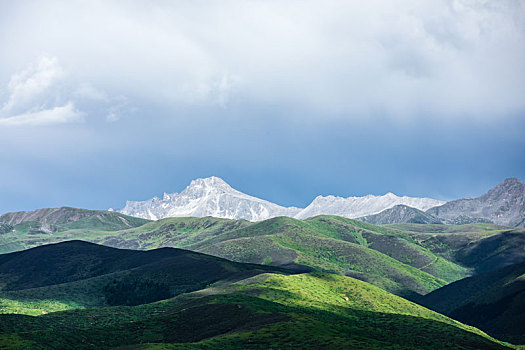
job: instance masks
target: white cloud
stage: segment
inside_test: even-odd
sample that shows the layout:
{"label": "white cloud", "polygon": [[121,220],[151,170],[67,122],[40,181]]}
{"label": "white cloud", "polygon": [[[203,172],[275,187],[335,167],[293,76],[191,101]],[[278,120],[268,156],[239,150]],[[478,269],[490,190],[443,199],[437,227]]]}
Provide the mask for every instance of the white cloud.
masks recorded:
{"label": "white cloud", "polygon": [[13,75],[10,80],[8,86],[8,90],[10,94],[8,99],[3,105],[1,111],[5,113],[18,109],[26,107],[28,103],[30,103],[47,92],[50,87],[65,74],[58,63],[57,57],[42,56],[37,63],[31,66],[19,73]]}
{"label": "white cloud", "polygon": [[97,114],[104,110],[108,110],[107,121],[117,121],[122,113],[130,109],[128,99],[122,95],[112,96],[88,83],[77,83],[74,78],[67,80],[63,69],[58,62],[58,57],[41,56],[36,63],[30,65],[21,71],[12,75],[9,81],[7,90],[9,94],[0,111],[0,125],[7,126],[32,126],[69,123],[83,121],[86,114],[78,109],[79,104]]}
{"label": "white cloud", "polygon": [[5,118],[0,118],[0,126],[38,126],[79,122],[83,121],[84,114],[76,109],[73,104],[69,101],[66,105],[38,111],[34,112],[29,112]]}
{"label": "white cloud", "polygon": [[[74,107],[74,103],[70,101],[64,104],[60,102],[60,97],[54,90],[64,76],[64,72],[56,57],[42,56],[37,63],[31,65],[22,71],[11,76],[8,85],[9,96],[0,110],[0,126],[10,127],[15,126],[37,126],[59,124],[83,121],[83,114]],[[51,105],[54,107],[47,107]]]}
{"label": "white cloud", "polygon": [[[227,1],[171,2],[159,1],[133,3],[118,1],[50,1],[43,4],[31,2],[19,7],[10,7],[10,20],[0,22],[0,65],[0,71],[41,52],[51,52],[65,62],[76,81],[88,81],[113,95],[125,94],[149,103],[174,104],[204,104],[226,106],[231,99],[237,98],[248,104],[282,105],[306,109],[319,118],[335,115],[348,117],[378,115],[399,119],[425,116],[452,120],[470,118],[497,121],[503,116],[520,113],[525,110],[525,76],[525,7],[522,2],[510,0],[492,1],[450,0],[345,1]],[[84,95],[98,95],[84,89]]]}
{"label": "white cloud", "polygon": [[79,86],[76,89],[73,93],[74,96],[83,99],[91,100],[96,101],[100,101],[104,102],[108,100],[108,97],[106,93],[96,88],[89,84],[84,83]]}

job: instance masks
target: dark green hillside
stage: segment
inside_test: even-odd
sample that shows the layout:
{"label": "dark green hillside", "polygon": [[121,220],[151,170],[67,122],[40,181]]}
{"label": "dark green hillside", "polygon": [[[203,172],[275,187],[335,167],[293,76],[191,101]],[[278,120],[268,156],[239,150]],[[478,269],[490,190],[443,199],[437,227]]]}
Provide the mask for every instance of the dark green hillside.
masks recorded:
{"label": "dark green hillside", "polygon": [[4,234],[10,232],[14,229],[13,226],[10,225],[5,223],[0,222],[0,234]]}
{"label": "dark green hillside", "polygon": [[174,218],[161,220],[136,228],[94,238],[94,242],[119,247],[130,247],[149,249],[161,246],[175,246],[202,252],[236,261],[280,266],[302,271],[310,269],[342,273],[370,282],[397,294],[408,296],[414,293],[424,294],[439,287],[468,275],[467,270],[438,256],[392,230],[354,220],[331,216],[321,216],[306,220],[299,220],[286,217],[279,217],[255,223],[242,221],[208,218]]}
{"label": "dark green hillside", "polygon": [[439,289],[421,298],[420,302],[424,305],[461,321],[475,326],[486,331],[496,337],[521,344],[525,343],[525,261],[507,267],[461,280]]}
{"label": "dark green hillside", "polygon": [[270,274],[264,274],[232,283],[219,285],[159,302],[131,307],[109,307],[51,313],[36,317],[21,315],[0,315],[0,348],[54,348],[103,349],[126,346],[134,348],[233,349],[315,349],[319,348],[334,349],[504,349],[512,346],[497,342],[479,331],[405,300],[364,282],[338,275],[316,273],[289,276]]}
{"label": "dark green hillside", "polygon": [[305,220],[281,217],[253,223],[242,220],[232,220],[212,218],[169,218],[118,231],[106,231],[95,228],[73,229],[58,231],[52,234],[11,232],[0,236],[0,251],[6,252],[65,240],[80,239],[119,248],[148,250],[164,247],[177,247],[205,253],[236,261],[285,267],[300,272],[316,270],[341,273],[373,283],[389,291],[406,296],[426,293],[470,274],[468,270],[437,255],[401,231],[334,216],[321,216]]}
{"label": "dark green hillside", "polygon": [[236,263],[219,258],[180,249],[166,248],[148,251],[138,251],[117,249],[80,241],[72,241],[33,248],[20,252],[0,255],[0,296],[2,303],[0,310],[19,309],[25,303],[32,303],[38,309],[42,309],[52,300],[57,302],[56,308],[101,306],[121,303],[131,305],[165,299],[183,292],[199,289],[212,282],[225,279],[237,279],[263,272],[284,270],[270,267]]}
{"label": "dark green hillside", "polygon": [[168,218],[156,221],[150,222],[142,226],[111,233],[93,236],[96,241],[103,241],[105,244],[121,248],[138,249],[153,249],[167,246],[184,248],[196,243],[219,235],[228,232],[251,225],[253,223],[243,220],[233,220],[208,217],[201,218],[190,217],[186,218]]}
{"label": "dark green hillside", "polygon": [[490,224],[448,225],[431,225],[398,224],[387,226],[390,228],[401,229],[400,234],[415,241],[420,245],[445,258],[472,269],[477,274],[486,272],[520,262],[525,260],[525,229],[511,229],[507,227]]}
{"label": "dark green hillside", "polygon": [[[359,278],[401,295],[408,296],[414,293],[423,294],[469,275],[482,273],[525,260],[525,230],[489,224],[448,225],[432,224],[400,224],[380,226],[334,216],[321,216],[305,220],[281,217],[253,223],[242,220],[234,220],[211,218],[171,218],[147,223],[138,227],[130,227],[116,231],[108,231],[96,214],[70,223],[67,230],[52,233],[15,231],[0,234],[0,251],[6,252],[49,243],[75,239],[85,240],[114,247],[146,250],[164,247],[177,247],[205,253],[237,261],[285,267],[304,272],[314,270],[335,272]],[[86,228],[71,228],[82,223]],[[116,213],[104,212],[112,217]]]}

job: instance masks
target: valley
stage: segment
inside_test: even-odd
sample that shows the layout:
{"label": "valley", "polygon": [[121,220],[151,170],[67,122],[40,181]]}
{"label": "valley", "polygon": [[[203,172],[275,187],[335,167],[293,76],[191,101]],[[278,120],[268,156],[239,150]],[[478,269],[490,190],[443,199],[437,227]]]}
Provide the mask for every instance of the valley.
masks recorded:
{"label": "valley", "polygon": [[[267,219],[253,220],[206,216],[206,210],[197,217],[170,217],[154,220],[131,216],[115,211],[90,210],[65,207],[3,214],[0,218],[0,348],[71,348],[100,349],[129,346],[135,349],[176,348],[193,349],[286,348],[292,345],[302,348],[387,348],[398,349],[443,348],[484,349],[522,348],[525,342],[523,309],[525,245],[525,229],[498,224],[478,217],[458,216],[456,220],[399,203],[381,212],[358,219],[333,215],[319,215],[303,218],[270,215]],[[510,188],[511,194],[490,190],[490,199],[514,196],[516,182],[506,180],[500,188]],[[196,200],[209,200],[209,189],[204,184]],[[225,212],[238,212],[238,201]],[[227,186],[215,178],[221,188]]]}
{"label": "valley", "polygon": [[[503,349],[516,347],[496,340],[478,330],[389,293],[368,283],[340,275],[319,272],[297,274],[265,266],[240,264],[189,252],[167,249],[138,252],[114,249],[83,242],[65,242],[1,256],[0,275],[12,282],[8,285],[10,300],[29,305],[29,300],[42,309],[39,316],[25,315],[21,312],[0,315],[0,345],[4,348],[58,348],[101,349],[133,345],[138,349],[163,348],[220,349],[249,348],[253,349],[298,347],[305,348],[391,348],[402,349],[451,347],[467,349]],[[124,279],[142,277],[151,278],[163,266],[164,281],[169,287],[179,286],[182,280],[190,289],[174,291],[172,298],[131,306],[108,306],[109,296],[97,297],[96,290]],[[55,268],[66,250],[68,268],[63,270]],[[67,306],[60,312],[44,302],[50,299]],[[26,279],[35,269],[40,270],[42,278],[36,281]],[[135,292],[151,290],[151,285],[136,284]],[[207,264],[206,273],[202,275],[201,262]],[[187,259],[197,261],[188,270]],[[1,305],[5,305],[5,293],[2,289]],[[41,260],[52,262],[42,267]],[[66,293],[57,293],[58,289],[66,289]]]}

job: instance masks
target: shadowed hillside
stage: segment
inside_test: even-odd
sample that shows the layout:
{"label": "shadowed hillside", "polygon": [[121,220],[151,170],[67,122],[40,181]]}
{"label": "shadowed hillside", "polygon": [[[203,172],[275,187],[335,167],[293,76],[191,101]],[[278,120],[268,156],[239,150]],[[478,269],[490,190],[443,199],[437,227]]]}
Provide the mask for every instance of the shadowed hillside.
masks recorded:
{"label": "shadowed hillside", "polygon": [[[135,348],[247,349],[290,348],[316,348],[419,349],[423,348],[504,349],[513,346],[499,342],[477,330],[387,292],[370,284],[345,276],[323,273],[288,275],[269,273],[274,268],[233,262],[201,254],[175,249],[162,249],[144,252],[115,249],[82,242],[68,242],[0,256],[0,279],[10,291],[0,293],[11,293],[10,299],[0,299],[5,313],[6,305],[17,303],[38,312],[39,316],[12,314],[0,315],[0,347],[7,349],[24,348],[52,348],[105,349],[127,346]],[[181,286],[191,286],[195,291],[152,303],[147,301],[133,306],[118,306],[81,309],[81,305],[68,305],[69,311],[53,312],[55,304],[69,304],[71,294],[92,294],[95,285],[105,285],[97,273],[103,270],[119,279],[118,271],[128,271],[133,278],[129,286],[146,285],[152,278],[182,292]],[[53,288],[66,289],[68,293],[52,295]],[[35,271],[43,276],[32,282],[30,276],[36,276]],[[36,266],[45,260],[47,268]],[[81,281],[90,283],[72,287]],[[27,297],[32,293],[33,300],[23,299]]]}
{"label": "shadowed hillside", "polygon": [[458,281],[437,290],[421,298],[421,304],[459,320],[482,329],[500,339],[518,343],[525,343],[525,283],[525,262],[513,265],[484,274],[471,277]]}
{"label": "shadowed hillside", "polygon": [[419,245],[428,249],[436,254],[456,263],[469,268],[476,274],[483,273],[517,263],[525,261],[525,251],[523,247],[525,243],[525,229],[519,228],[512,229],[504,226],[489,224],[447,225],[431,225],[398,224],[386,226],[390,228],[399,229],[399,234],[414,241]]}
{"label": "shadowed hillside", "polygon": [[180,249],[168,248],[146,251],[122,250],[80,241],[72,241],[56,244],[43,246],[15,253],[0,255],[0,297],[6,299],[0,309],[7,310],[11,306],[16,308],[16,303],[9,304],[9,299],[37,303],[48,300],[60,300],[64,302],[58,308],[99,306],[119,304],[132,305],[164,299],[185,292],[202,288],[210,283],[226,279],[230,280],[243,278],[264,272],[278,272],[287,270],[271,267],[237,263],[215,257]]}
{"label": "shadowed hillside", "polygon": [[389,291],[402,295],[425,294],[450,282],[468,276],[467,270],[440,257],[391,230],[349,219],[332,216],[322,216],[305,220],[299,220],[286,217],[279,217],[255,223],[241,221],[210,218],[173,218],[160,220],[137,228],[94,237],[93,241],[110,246],[149,249],[161,246],[175,246],[221,257],[236,261],[271,265],[295,269],[296,271],[317,270],[341,273],[373,283]]}

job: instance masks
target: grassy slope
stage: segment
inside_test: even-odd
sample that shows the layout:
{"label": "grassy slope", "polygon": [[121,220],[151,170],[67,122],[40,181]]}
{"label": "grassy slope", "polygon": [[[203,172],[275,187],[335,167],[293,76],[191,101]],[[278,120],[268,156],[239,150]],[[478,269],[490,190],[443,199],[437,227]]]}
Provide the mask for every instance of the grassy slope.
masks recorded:
{"label": "grassy slope", "polygon": [[500,338],[525,344],[525,315],[523,311],[525,307],[525,261],[493,271],[461,280],[437,290],[423,297],[420,301],[423,305],[427,306],[439,312],[444,313],[464,322],[474,325]]}
{"label": "grassy slope", "polygon": [[446,225],[431,225],[398,224],[386,226],[392,229],[400,229],[399,234],[413,240],[418,244],[447,259],[472,269],[477,275],[525,260],[525,252],[522,248],[525,244],[525,229],[511,229],[507,227],[490,224]]}
{"label": "grassy slope", "polygon": [[304,265],[320,270],[349,274],[377,284],[388,290],[401,294],[407,294],[411,292],[425,293],[447,283],[468,275],[467,270],[442,258],[387,229],[353,220],[331,216],[322,216],[306,220],[299,220],[283,217],[276,218],[211,235],[207,232],[187,235],[178,244],[190,249],[238,261],[289,266],[295,264]]}
{"label": "grassy slope", "polygon": [[132,307],[110,307],[52,313],[36,317],[20,315],[0,315],[0,347],[15,348],[16,344],[23,346],[40,346],[62,348],[96,349],[144,343],[150,345],[136,345],[137,348],[170,348],[169,342],[176,348],[203,349],[243,349],[294,348],[430,349],[443,348],[468,349],[502,349],[507,347],[479,331],[412,303],[369,284],[344,276],[322,273],[314,273],[288,276],[265,274],[230,284],[223,284],[160,302]]}
{"label": "grassy slope", "polygon": [[31,244],[44,244],[48,240],[59,241],[67,239],[81,239],[116,247],[136,249],[150,249],[168,246],[194,250],[238,261],[289,267],[304,271],[306,267],[312,269],[342,273],[373,283],[398,294],[408,296],[414,293],[425,294],[448,283],[470,275],[468,270],[443,258],[420,246],[413,239],[394,230],[334,216],[322,216],[306,220],[299,220],[283,217],[252,223],[246,221],[211,218],[171,218],[148,223],[142,226],[114,232],[107,232],[90,229],[78,229],[59,232],[53,235],[33,235]]}
{"label": "grassy slope", "polygon": [[[169,290],[169,295],[176,295],[185,292],[202,288],[208,284],[223,279],[238,279],[268,271],[284,271],[278,268],[231,262],[223,259],[180,249],[166,248],[150,251],[137,251],[123,250],[77,241],[71,241],[58,244],[39,247],[16,253],[0,255],[0,312],[36,314],[67,309],[100,306],[106,306],[108,302],[105,286],[124,285],[137,281],[157,283]],[[142,283],[134,293],[157,292]]]}
{"label": "grassy slope", "polygon": [[54,208],[41,209],[31,212],[24,212],[10,213],[0,216],[0,222],[9,223],[17,233],[28,233],[32,230],[39,231],[44,225],[50,232],[60,232],[72,229],[86,229],[86,228],[105,231],[113,231],[126,228],[137,227],[145,224],[151,220],[148,220],[125,215],[120,213],[100,210],[93,210],[66,207]]}
{"label": "grassy slope", "polygon": [[24,212],[10,213],[0,216],[0,254],[21,250],[45,244],[58,242],[73,239],[77,236],[88,236],[94,232],[103,233],[142,226],[151,221],[114,212],[61,207],[36,210],[32,212]]}

